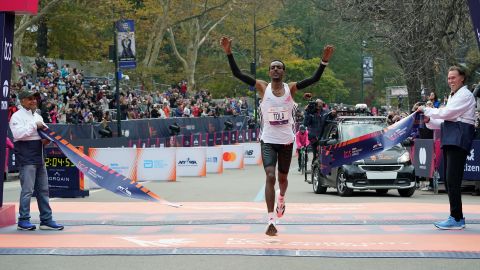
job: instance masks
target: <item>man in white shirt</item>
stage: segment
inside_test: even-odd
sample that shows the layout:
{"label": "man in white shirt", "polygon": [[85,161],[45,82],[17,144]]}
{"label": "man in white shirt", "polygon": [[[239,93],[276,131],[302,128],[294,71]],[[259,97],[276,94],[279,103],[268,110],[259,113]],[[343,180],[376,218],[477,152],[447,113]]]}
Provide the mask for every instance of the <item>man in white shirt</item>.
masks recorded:
{"label": "man in white shirt", "polygon": [[449,68],[447,80],[452,92],[445,107],[441,108],[431,108],[420,106],[416,111],[425,113],[425,122],[427,127],[431,129],[441,129],[441,145],[443,152],[444,169],[443,174],[449,198],[450,206],[450,215],[447,220],[433,223],[438,228],[448,230],[460,230],[465,228],[465,220],[462,209],[461,192],[461,186],[466,158],[469,154],[474,136],[475,114],[475,99],[473,95],[465,85],[466,73],[461,67],[453,66]]}
{"label": "man in white shirt", "polygon": [[21,105],[20,109],[12,115],[9,125],[14,138],[14,147],[17,163],[19,167],[19,175],[21,186],[21,190],[19,206],[19,215],[17,229],[32,231],[36,229],[36,226],[30,223],[30,203],[33,192],[35,191],[38,206],[40,213],[40,229],[45,230],[63,230],[63,226],[55,222],[52,218],[52,211],[49,204],[49,194],[48,179],[44,159],[43,148],[49,141],[41,138],[37,130],[46,127],[41,116],[35,112],[37,108],[37,97],[38,93],[31,90],[22,90],[18,95]]}

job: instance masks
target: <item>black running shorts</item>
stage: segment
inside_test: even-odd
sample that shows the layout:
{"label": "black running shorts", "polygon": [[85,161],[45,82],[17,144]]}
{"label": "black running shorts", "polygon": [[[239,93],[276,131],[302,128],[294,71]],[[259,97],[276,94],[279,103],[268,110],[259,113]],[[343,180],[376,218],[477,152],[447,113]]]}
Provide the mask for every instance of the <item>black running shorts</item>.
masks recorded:
{"label": "black running shorts", "polygon": [[287,144],[275,144],[265,143],[261,140],[261,147],[262,159],[264,168],[273,166],[275,167],[278,159],[278,171],[285,174],[288,174],[291,162],[292,156],[293,147],[293,143]]}

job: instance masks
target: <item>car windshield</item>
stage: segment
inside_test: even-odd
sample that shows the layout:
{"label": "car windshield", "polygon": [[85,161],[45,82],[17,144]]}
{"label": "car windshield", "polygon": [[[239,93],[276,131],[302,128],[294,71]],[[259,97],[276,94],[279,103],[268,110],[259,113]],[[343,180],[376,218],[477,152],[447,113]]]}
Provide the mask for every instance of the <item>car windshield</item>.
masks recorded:
{"label": "car windshield", "polygon": [[352,139],[372,132],[379,131],[386,127],[386,123],[382,121],[346,121],[341,124],[342,141],[344,141]]}

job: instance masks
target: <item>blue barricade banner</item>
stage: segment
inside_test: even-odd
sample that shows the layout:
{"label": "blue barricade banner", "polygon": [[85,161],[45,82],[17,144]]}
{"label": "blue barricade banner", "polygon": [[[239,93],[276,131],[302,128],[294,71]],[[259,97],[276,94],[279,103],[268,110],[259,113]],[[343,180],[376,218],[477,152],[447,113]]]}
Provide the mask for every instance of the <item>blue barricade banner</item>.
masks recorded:
{"label": "blue barricade banner", "polygon": [[[248,127],[247,123],[249,118],[245,116],[223,116],[219,117],[192,117],[157,119],[154,118],[150,119],[124,120],[121,121],[122,136],[131,139],[147,138],[166,137],[170,136],[169,126],[176,123],[181,129],[180,134],[187,135],[198,133],[204,133],[219,132],[224,130],[224,122],[229,121],[233,123],[232,130],[246,130]],[[70,141],[80,139],[97,139],[101,138],[99,130],[103,128],[99,122],[92,124],[49,124],[49,129],[53,131],[57,134]],[[112,132],[112,137],[118,137],[117,130],[117,121],[107,123]]]}
{"label": "blue barricade banner", "polygon": [[431,139],[415,139],[414,150],[414,157],[410,157],[412,158],[416,176],[427,177],[432,177],[434,169],[434,159],[435,155],[434,150],[434,141]]}
{"label": "blue barricade banner", "polygon": [[48,139],[56,144],[69,160],[87,177],[99,186],[116,194],[121,196],[143,200],[157,202],[171,206],[179,207],[179,205],[171,203],[163,199],[142,185],[120,174],[115,171],[91,158],[80,151],[63,138],[47,128],[39,130],[39,134],[44,138]]}
{"label": "blue barricade banner", "polygon": [[360,159],[366,158],[391,148],[397,144],[402,142],[409,137],[413,137],[417,130],[413,128],[420,123],[420,114],[414,113],[381,131],[374,132],[355,138],[333,145],[321,147],[320,164],[321,162],[321,170],[323,174],[329,174],[331,167],[339,167],[346,164],[349,164]]}

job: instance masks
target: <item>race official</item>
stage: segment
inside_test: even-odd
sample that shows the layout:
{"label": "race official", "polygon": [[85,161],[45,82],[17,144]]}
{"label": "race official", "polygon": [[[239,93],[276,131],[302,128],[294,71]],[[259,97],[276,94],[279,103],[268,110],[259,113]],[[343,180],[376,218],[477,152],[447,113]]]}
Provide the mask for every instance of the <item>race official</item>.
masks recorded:
{"label": "race official", "polygon": [[443,173],[449,198],[450,208],[450,216],[446,220],[433,223],[438,228],[448,230],[460,230],[465,228],[465,219],[463,215],[461,195],[461,186],[466,158],[470,151],[474,137],[475,127],[475,99],[473,95],[465,85],[466,76],[465,72],[461,67],[453,66],[449,68],[447,80],[451,90],[446,106],[442,108],[431,108],[420,106],[417,111],[424,112],[426,125],[428,128],[441,130],[441,145],[443,152],[444,169]]}
{"label": "race official", "polygon": [[11,130],[14,138],[14,147],[17,163],[19,167],[19,175],[21,187],[21,191],[19,205],[19,213],[17,229],[32,231],[37,227],[30,222],[30,204],[32,195],[35,190],[36,198],[40,214],[40,229],[45,230],[63,230],[64,226],[56,223],[52,218],[52,211],[49,202],[49,192],[47,172],[44,161],[44,145],[48,144],[48,140],[42,139],[37,130],[45,127],[42,116],[37,113],[37,93],[31,90],[22,90],[18,95],[21,106],[19,110],[12,115],[9,124]]}

